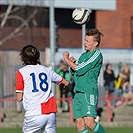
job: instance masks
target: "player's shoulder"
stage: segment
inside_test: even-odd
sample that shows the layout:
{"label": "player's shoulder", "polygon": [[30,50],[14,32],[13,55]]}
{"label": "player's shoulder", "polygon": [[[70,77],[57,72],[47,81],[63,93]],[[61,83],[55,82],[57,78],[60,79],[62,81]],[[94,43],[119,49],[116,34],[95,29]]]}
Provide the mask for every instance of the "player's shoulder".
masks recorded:
{"label": "player's shoulder", "polygon": [[22,67],[17,71],[22,71],[26,69],[27,66],[24,66]]}
{"label": "player's shoulder", "polygon": [[43,65],[39,65],[40,68],[45,68],[43,69],[51,70],[50,67],[45,66]]}
{"label": "player's shoulder", "polygon": [[52,69],[48,67],[43,65],[39,65],[38,68],[41,72],[41,70],[47,73],[51,73],[52,71]]}
{"label": "player's shoulder", "polygon": [[101,57],[103,57],[102,53],[100,49],[101,48],[98,48],[94,50],[94,53],[100,56]]}
{"label": "player's shoulder", "polygon": [[49,68],[43,65],[37,64],[39,65],[27,65],[19,69],[19,72],[23,74],[24,74],[36,71],[41,72],[50,73],[52,70]]}
{"label": "player's shoulder", "polygon": [[89,59],[91,57],[102,57],[102,54],[100,49],[98,48],[95,49],[91,51],[87,51],[89,52],[85,53],[89,55]]}
{"label": "player's shoulder", "polygon": [[38,64],[36,65],[27,65],[19,69],[19,71],[28,71],[36,69],[36,70],[39,69],[39,70],[42,69],[48,69],[48,68],[42,65]]}

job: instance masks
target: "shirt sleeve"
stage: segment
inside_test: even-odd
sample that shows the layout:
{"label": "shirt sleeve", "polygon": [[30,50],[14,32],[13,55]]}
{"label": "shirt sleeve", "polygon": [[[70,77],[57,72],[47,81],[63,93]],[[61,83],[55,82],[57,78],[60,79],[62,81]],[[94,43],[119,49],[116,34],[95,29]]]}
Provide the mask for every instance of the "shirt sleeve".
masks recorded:
{"label": "shirt sleeve", "polygon": [[74,70],[70,68],[70,72],[73,77],[75,72]]}
{"label": "shirt sleeve", "polygon": [[51,78],[52,82],[59,84],[63,81],[63,77],[58,74],[55,72],[51,70],[50,69],[51,73]]}
{"label": "shirt sleeve", "polygon": [[99,62],[103,62],[101,61],[103,60],[101,52],[98,50],[96,51],[95,51],[93,55],[87,60],[86,61],[81,63],[76,66],[76,73],[77,75],[81,75],[85,73],[92,68]]}
{"label": "shirt sleeve", "polygon": [[57,82],[57,85],[60,85],[62,82],[64,78],[62,78],[61,81]]}
{"label": "shirt sleeve", "polygon": [[24,83],[22,75],[19,71],[17,71],[16,76],[16,92],[23,92],[24,90]]}

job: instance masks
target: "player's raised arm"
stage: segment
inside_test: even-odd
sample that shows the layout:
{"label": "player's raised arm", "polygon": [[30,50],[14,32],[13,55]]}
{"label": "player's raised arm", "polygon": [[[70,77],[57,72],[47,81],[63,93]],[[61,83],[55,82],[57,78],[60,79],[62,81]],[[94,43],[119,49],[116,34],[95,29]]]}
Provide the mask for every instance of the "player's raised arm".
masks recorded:
{"label": "player's raised arm", "polygon": [[75,61],[77,61],[73,58],[75,57],[71,58],[73,57],[69,58],[69,53],[66,51],[65,50],[62,54],[64,59],[69,66],[75,71],[76,70],[76,66]]}

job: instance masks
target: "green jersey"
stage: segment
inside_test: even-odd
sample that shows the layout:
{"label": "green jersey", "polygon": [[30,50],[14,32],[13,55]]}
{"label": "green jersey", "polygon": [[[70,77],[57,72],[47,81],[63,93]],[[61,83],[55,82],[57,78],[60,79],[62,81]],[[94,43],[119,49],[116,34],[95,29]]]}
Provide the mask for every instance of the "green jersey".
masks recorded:
{"label": "green jersey", "polygon": [[87,94],[91,94],[97,96],[98,96],[98,77],[100,72],[101,66],[102,68],[103,57],[101,53],[99,48],[96,49],[90,52],[88,51],[84,52],[79,58],[78,62],[76,66],[76,71],[71,70],[71,73],[74,77],[75,85],[74,90],[75,94],[77,92],[82,92]]}

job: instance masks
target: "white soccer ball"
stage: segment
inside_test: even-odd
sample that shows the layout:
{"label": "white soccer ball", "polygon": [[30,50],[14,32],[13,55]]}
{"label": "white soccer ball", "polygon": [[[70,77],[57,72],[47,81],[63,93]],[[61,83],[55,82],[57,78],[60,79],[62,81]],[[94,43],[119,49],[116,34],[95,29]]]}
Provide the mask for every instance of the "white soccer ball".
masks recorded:
{"label": "white soccer ball", "polygon": [[87,23],[89,21],[90,17],[90,11],[84,8],[78,8],[74,9],[74,10],[72,14],[72,18],[75,23],[78,24],[82,25]]}

